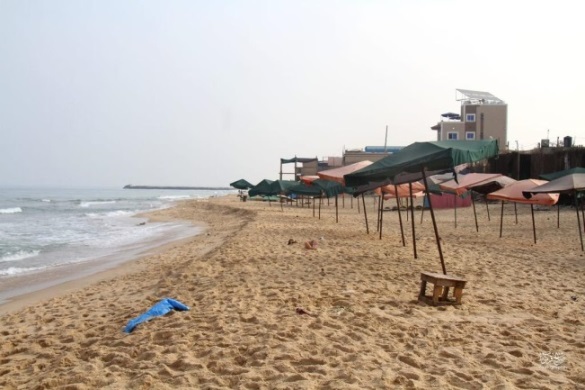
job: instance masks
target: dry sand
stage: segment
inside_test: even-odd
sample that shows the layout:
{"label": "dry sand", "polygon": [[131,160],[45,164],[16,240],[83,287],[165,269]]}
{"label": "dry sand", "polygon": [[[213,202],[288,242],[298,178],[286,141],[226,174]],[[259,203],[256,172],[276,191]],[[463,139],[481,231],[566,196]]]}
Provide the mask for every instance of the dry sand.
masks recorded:
{"label": "dry sand", "polygon": [[[507,207],[503,239],[499,237],[499,206],[494,205],[488,222],[485,207],[478,207],[480,233],[476,233],[471,208],[458,209],[458,226],[454,229],[453,210],[436,211],[448,272],[468,279],[461,306],[432,307],[417,301],[421,271],[441,271],[429,213],[415,215],[418,259],[413,258],[409,220],[406,247],[401,244],[397,212],[384,213],[384,233],[381,241],[371,219],[369,236],[365,231],[363,212],[346,200],[336,224],[333,206],[323,208],[320,221],[311,209],[249,201],[240,203],[235,196],[180,203],[176,208],[156,212],[153,218],[201,221],[207,225],[206,232],[112,271],[21,299],[0,309],[0,388],[7,389],[150,389],[517,389],[585,389],[585,330],[583,317],[585,306],[585,257],[580,250],[575,213],[569,208],[561,210],[561,228],[556,228],[556,210],[536,212],[539,243],[533,245],[530,207],[518,206],[519,220],[515,225],[512,206]],[[191,306],[188,312],[173,312],[138,326],[130,335],[122,331],[127,322],[167,296]],[[318,249],[306,249],[304,243],[316,239]],[[373,201],[367,200],[369,216],[374,217]]]}

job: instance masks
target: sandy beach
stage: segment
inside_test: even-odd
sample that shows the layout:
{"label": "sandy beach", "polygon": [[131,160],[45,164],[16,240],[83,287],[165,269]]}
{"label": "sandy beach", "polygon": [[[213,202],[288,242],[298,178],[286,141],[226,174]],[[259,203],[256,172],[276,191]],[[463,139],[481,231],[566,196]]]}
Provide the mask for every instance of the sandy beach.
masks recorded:
{"label": "sandy beach", "polygon": [[[529,206],[518,205],[518,224],[514,224],[514,206],[506,206],[503,238],[499,238],[500,205],[492,204],[490,222],[484,206],[478,207],[479,233],[475,229],[472,208],[458,209],[456,229],[453,210],[435,211],[448,272],[467,279],[461,305],[431,306],[417,301],[421,271],[442,271],[429,212],[421,223],[419,210],[415,215],[418,259],[413,257],[410,219],[404,214],[406,245],[402,246],[397,211],[384,212],[382,240],[376,231],[374,201],[367,200],[370,234],[366,234],[363,211],[346,199],[336,222],[333,201],[323,207],[320,220],[311,209],[256,201],[240,202],[236,196],[184,202],[149,215],[154,220],[185,220],[206,226],[203,234],[163,247],[149,255],[107,272],[17,299],[0,307],[0,389],[417,389],[585,389],[585,285],[583,281],[585,257],[580,248],[574,209],[561,208],[559,229],[556,209],[535,212],[538,243],[534,245]],[[142,324],[129,334],[122,332],[127,323],[167,296],[190,306],[190,311],[175,311]],[[305,241],[315,240],[317,249],[306,249]]]}

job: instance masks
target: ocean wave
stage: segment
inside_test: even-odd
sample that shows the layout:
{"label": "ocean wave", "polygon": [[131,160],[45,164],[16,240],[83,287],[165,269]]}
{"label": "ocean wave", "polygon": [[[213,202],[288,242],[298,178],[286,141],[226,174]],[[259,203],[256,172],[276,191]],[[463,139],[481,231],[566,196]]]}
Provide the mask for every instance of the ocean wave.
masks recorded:
{"label": "ocean wave", "polygon": [[45,202],[49,203],[52,201],[49,199],[42,199],[41,202]]}
{"label": "ocean wave", "polygon": [[167,195],[165,196],[159,196],[158,199],[165,200],[175,200],[188,199],[192,197],[189,195]]}
{"label": "ocean wave", "polygon": [[14,208],[10,208],[0,209],[0,214],[6,214],[21,213],[22,211],[23,210],[19,207],[12,207]]}
{"label": "ocean wave", "polygon": [[131,211],[115,210],[117,211],[113,211],[101,213],[86,213],[85,215],[91,218],[115,217],[117,217],[130,216],[135,214],[135,212]]}
{"label": "ocean wave", "polygon": [[18,267],[11,267],[7,269],[0,270],[0,276],[12,276],[30,272],[37,271],[45,268],[43,267],[22,268]]}
{"label": "ocean wave", "polygon": [[0,262],[16,261],[21,260],[28,258],[34,257],[39,255],[40,251],[38,250],[35,250],[31,251],[20,251],[13,253],[9,253],[1,257],[0,258]]}
{"label": "ocean wave", "polygon": [[95,205],[114,204],[117,202],[113,200],[111,201],[85,201],[80,203],[80,207],[84,208],[88,208]]}

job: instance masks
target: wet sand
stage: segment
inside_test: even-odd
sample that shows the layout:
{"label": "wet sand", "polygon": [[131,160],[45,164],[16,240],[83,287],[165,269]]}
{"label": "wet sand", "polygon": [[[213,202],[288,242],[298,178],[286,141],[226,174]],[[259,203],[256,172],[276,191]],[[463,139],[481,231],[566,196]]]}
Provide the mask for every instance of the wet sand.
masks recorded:
{"label": "wet sand", "polygon": [[[397,212],[385,212],[382,240],[376,231],[372,200],[367,202],[371,233],[367,235],[362,211],[346,200],[336,224],[333,202],[321,210],[321,219],[314,217],[312,209],[250,201],[242,202],[232,196],[201,201],[189,201],[151,215],[157,220],[176,219],[205,222],[206,232],[166,247],[150,255],[107,272],[22,298],[1,309],[0,388],[41,388],[270,389],[378,389],[382,388],[455,389],[582,389],[585,382],[585,329],[583,322],[585,303],[585,258],[580,248],[574,209],[561,210],[561,227],[557,229],[556,210],[535,212],[538,243],[533,243],[529,206],[518,206],[518,224],[514,223],[513,206],[506,207],[504,238],[499,238],[499,205],[493,205],[489,222],[485,209],[478,207],[479,230],[477,234],[471,208],[458,209],[456,229],[453,210],[437,210],[437,220],[448,272],[468,279],[461,306],[431,306],[417,301],[421,271],[440,272],[441,268],[429,213],[415,215],[418,259],[413,258],[410,224],[403,213],[407,245],[402,246]],[[122,331],[127,322],[167,296],[191,306],[188,312],[173,312],[138,326],[130,335]],[[316,240],[316,249],[307,249],[304,242]]]}

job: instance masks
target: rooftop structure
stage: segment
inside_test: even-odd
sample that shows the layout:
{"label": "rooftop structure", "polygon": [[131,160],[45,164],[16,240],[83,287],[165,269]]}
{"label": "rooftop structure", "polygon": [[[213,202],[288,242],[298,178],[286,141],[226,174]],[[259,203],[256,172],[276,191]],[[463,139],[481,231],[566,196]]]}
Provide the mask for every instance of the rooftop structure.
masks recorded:
{"label": "rooftop structure", "polygon": [[462,89],[456,89],[456,101],[461,102],[460,113],[448,112],[440,115],[443,119],[440,122],[430,128],[437,132],[437,140],[473,140],[494,139],[498,140],[501,151],[507,147],[507,104],[499,98],[488,92]]}

